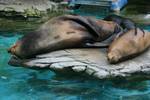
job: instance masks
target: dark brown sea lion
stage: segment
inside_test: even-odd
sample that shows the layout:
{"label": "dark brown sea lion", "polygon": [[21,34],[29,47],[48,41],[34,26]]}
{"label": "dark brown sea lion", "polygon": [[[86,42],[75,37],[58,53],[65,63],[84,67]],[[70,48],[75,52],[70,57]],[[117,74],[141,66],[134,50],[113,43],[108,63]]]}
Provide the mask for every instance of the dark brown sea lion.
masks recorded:
{"label": "dark brown sea lion", "polygon": [[142,34],[144,34],[138,27],[137,31],[137,35],[133,34],[135,33],[135,30],[133,29],[130,30],[125,33],[120,37],[113,41],[108,50],[108,55],[107,53],[108,61],[111,63],[116,63],[120,61],[125,60],[132,57],[136,56],[144,51],[149,47],[150,47],[150,32],[146,31],[144,31],[145,33],[145,35]]}
{"label": "dark brown sea lion", "polygon": [[81,47],[85,47],[85,44],[88,43],[99,41],[102,41],[106,39],[115,33],[118,33],[121,29],[119,25],[113,22],[109,21],[97,20],[97,19],[79,16],[69,15],[63,15],[65,16],[60,16],[52,19],[45,23],[37,30],[33,32],[29,33],[25,35],[12,46],[8,51],[12,54],[18,56],[16,57],[25,58],[30,58],[35,56],[38,54],[40,54],[57,50],[68,48]]}

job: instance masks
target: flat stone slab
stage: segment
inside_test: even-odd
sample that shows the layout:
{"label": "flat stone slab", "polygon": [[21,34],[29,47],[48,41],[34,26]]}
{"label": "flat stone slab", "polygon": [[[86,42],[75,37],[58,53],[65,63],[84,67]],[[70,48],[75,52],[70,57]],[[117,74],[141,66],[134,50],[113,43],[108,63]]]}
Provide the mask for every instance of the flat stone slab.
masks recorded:
{"label": "flat stone slab", "polygon": [[87,49],[68,49],[45,54],[36,56],[36,58],[32,59],[30,59],[22,60],[15,57],[12,57],[9,62],[10,65],[17,66],[23,66],[28,68],[37,69],[49,69],[57,73],[67,74],[69,75],[73,73],[83,74],[88,75],[91,77],[97,78],[100,79],[111,78],[122,77],[126,77],[134,75],[149,75],[150,73],[150,49],[145,52],[137,57],[131,59],[120,63],[118,64],[109,64],[109,62],[107,60],[106,54],[106,50],[97,48],[93,49],[89,48],[91,49],[85,48]]}

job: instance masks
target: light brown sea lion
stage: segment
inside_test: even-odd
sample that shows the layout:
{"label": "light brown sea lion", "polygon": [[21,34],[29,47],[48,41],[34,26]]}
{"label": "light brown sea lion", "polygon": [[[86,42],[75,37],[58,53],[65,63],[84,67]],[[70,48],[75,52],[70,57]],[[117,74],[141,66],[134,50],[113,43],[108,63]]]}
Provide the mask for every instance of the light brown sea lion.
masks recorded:
{"label": "light brown sea lion", "polygon": [[69,15],[63,15],[65,16],[60,16],[52,19],[45,23],[37,30],[33,32],[29,33],[25,35],[12,46],[8,51],[9,52],[14,55],[21,58],[30,58],[35,56],[38,54],[40,54],[57,50],[68,48],[81,47],[85,47],[85,44],[89,42],[102,41],[106,39],[115,33],[118,33],[121,29],[119,25],[113,22],[109,21],[97,20],[97,19],[79,16]]}
{"label": "light brown sea lion", "polygon": [[125,33],[120,37],[114,40],[110,46],[108,50],[108,52],[107,57],[109,62],[111,63],[115,63],[119,62],[123,60],[125,60],[132,57],[136,56],[144,51],[149,47],[150,47],[150,32],[146,31],[144,31],[144,34],[138,27],[137,31],[137,35],[133,34],[135,33],[135,30],[134,29],[130,30]]}

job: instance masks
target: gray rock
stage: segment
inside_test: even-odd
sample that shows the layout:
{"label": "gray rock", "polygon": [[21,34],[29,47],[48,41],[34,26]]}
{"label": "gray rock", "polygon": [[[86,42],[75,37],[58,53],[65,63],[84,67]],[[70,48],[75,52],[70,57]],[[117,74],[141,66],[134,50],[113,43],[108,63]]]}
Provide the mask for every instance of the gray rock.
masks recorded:
{"label": "gray rock", "polygon": [[39,55],[35,58],[34,59],[30,59],[22,60],[15,57],[12,57],[9,62],[10,65],[17,66],[24,66],[24,67],[36,69],[37,68],[47,68],[55,72],[65,74],[76,73],[88,75],[91,77],[91,76],[95,78],[101,79],[110,78],[123,77],[127,77],[135,75],[141,75],[141,76],[150,74],[150,49],[148,50],[144,53],[136,57],[126,61],[122,62],[118,64],[109,64],[109,62],[107,60],[106,53],[104,49],[65,49],[67,50],[62,50],[49,53],[41,55]]}
{"label": "gray rock", "polygon": [[21,15],[25,17],[31,16],[35,16],[39,17],[41,14],[45,12],[46,14],[47,10],[51,10],[56,11],[58,9],[58,5],[56,3],[52,2],[49,0],[0,0],[0,12],[4,12],[3,14],[7,16],[12,16],[13,14],[16,15],[14,14],[18,15],[17,14]]}

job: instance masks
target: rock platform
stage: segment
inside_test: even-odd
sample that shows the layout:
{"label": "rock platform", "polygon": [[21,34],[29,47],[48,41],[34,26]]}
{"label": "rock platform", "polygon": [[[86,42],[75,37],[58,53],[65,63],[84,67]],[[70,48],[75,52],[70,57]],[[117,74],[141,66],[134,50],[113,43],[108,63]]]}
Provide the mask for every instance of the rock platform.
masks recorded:
{"label": "rock platform", "polygon": [[127,77],[137,75],[143,76],[144,75],[150,75],[150,49],[138,56],[129,60],[122,62],[118,64],[109,64],[107,60],[106,54],[106,50],[105,49],[93,48],[94,49],[90,48],[91,49],[85,48],[87,49],[69,49],[57,51],[41,55],[36,56],[36,58],[32,59],[30,59],[22,60],[15,57],[12,57],[9,62],[10,65],[17,66],[23,66],[28,68],[37,69],[48,69],[57,73],[65,74],[69,75],[75,73],[88,75],[88,76],[100,79],[114,78],[119,77]]}

